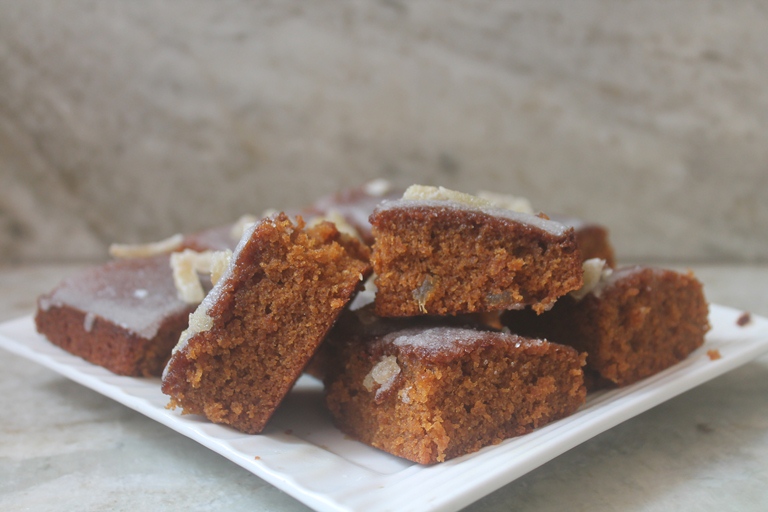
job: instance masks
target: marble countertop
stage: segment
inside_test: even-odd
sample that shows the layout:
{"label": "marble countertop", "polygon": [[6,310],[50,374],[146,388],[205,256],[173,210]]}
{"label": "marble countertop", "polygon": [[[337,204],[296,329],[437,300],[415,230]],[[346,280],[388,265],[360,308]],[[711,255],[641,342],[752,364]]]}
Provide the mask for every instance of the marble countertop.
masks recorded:
{"label": "marble countertop", "polygon": [[[306,506],[213,452],[138,413],[31,362],[0,349],[0,391],[4,413],[0,428],[0,510],[50,511],[89,510],[165,510],[292,511],[309,510]],[[467,507],[467,511],[494,511],[585,510],[596,511],[739,510],[765,510],[768,494],[768,355],[679,396],[593,438]],[[709,301],[768,316],[768,266],[690,266],[704,283]],[[0,266],[0,322],[33,313],[35,297],[78,268],[74,265]]]}

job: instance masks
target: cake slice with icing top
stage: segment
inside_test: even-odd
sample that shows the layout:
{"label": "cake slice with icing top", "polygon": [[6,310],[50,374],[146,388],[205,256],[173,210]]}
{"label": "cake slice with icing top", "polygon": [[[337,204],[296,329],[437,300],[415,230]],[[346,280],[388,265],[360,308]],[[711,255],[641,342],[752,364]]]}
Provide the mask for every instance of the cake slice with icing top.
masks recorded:
{"label": "cake slice with icing top", "polygon": [[423,464],[442,462],[525,433],[576,411],[584,402],[586,394],[582,369],[584,356],[571,348],[545,341],[485,330],[447,325],[418,325],[398,329],[402,322],[389,323],[395,329],[387,331],[385,320],[361,329],[334,331],[333,342],[339,352],[325,379],[327,393],[326,402],[338,428],[355,439],[398,456]]}
{"label": "cake slice with icing top", "polygon": [[370,218],[375,241],[372,261],[377,278],[376,313],[382,316],[410,316],[424,314],[448,315],[521,308],[529,306],[539,313],[551,307],[557,299],[582,285],[581,258],[573,229],[540,215],[535,215],[499,207],[491,200],[434,187],[411,186],[401,199],[380,204]]}
{"label": "cake slice with icing top", "polygon": [[226,424],[246,433],[259,433],[290,389],[345,306],[370,272],[369,249],[355,238],[341,233],[328,221],[306,229],[300,216],[295,224],[284,214],[278,214],[253,224],[244,234],[233,254],[227,270],[190,318],[190,328],[182,334],[163,375],[162,391],[171,397],[169,406],[182,408],[183,413],[204,415],[213,422]]}

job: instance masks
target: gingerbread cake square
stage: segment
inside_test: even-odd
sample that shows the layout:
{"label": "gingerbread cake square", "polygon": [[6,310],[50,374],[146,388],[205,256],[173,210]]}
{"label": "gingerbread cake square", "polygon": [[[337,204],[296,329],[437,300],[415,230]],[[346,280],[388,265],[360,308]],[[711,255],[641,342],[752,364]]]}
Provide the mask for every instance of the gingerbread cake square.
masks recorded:
{"label": "gingerbread cake square", "polygon": [[53,343],[76,355],[120,375],[139,376],[160,376],[180,335],[188,327],[187,319],[211,287],[207,274],[200,276],[194,268],[180,269],[176,264],[187,265],[192,257],[198,261],[209,260],[215,251],[234,248],[230,225],[183,236],[179,234],[160,241],[141,244],[111,244],[110,253],[115,259],[103,265],[94,266],[64,280],[53,290],[39,298],[36,316],[37,329]]}
{"label": "gingerbread cake square", "polygon": [[326,377],[326,401],[335,423],[341,431],[364,443],[421,464],[441,462],[526,433],[576,411],[585,401],[586,391],[583,384],[583,356],[572,348],[509,334],[466,328],[434,325],[405,328],[382,334],[379,327],[367,334],[351,335],[342,343],[336,342],[340,350],[337,361]]}
{"label": "gingerbread cake square", "polygon": [[137,376],[156,376],[160,375],[180,334],[187,326],[187,318],[197,305],[188,303],[178,297],[168,253],[155,256],[115,260],[100,266],[94,266],[63,280],[55,289],[39,298],[35,321],[37,330],[50,341],[71,353],[120,375]]}
{"label": "gingerbread cake square", "polygon": [[551,307],[557,298],[582,286],[582,261],[573,229],[543,217],[500,208],[480,198],[439,188],[414,186],[409,188],[400,200],[383,202],[370,217],[375,241],[372,258],[377,288],[375,302],[377,315],[386,316],[410,316],[424,314],[448,315],[521,308],[529,306],[539,313]]}
{"label": "gingerbread cake square", "polygon": [[690,273],[680,273],[670,270],[639,266],[626,266],[612,271],[608,268],[594,283],[578,293],[562,298],[550,311],[538,316],[526,311],[512,311],[503,313],[501,320],[511,331],[528,336],[544,337],[552,341],[572,346],[587,353],[587,371],[592,372],[596,386],[612,385],[624,386],[657,373],[681,361],[703,344],[708,327],[708,306],[701,283]]}
{"label": "gingerbread cake square", "polygon": [[336,319],[370,271],[369,249],[355,238],[340,233],[333,224],[326,222],[305,229],[301,217],[294,223],[284,214],[278,214],[253,224],[244,234],[224,274],[190,318],[189,329],[182,335],[164,372],[161,391],[170,396],[170,407],[181,407],[183,413],[203,415],[215,423],[226,424],[246,433],[259,433],[290,389]]}

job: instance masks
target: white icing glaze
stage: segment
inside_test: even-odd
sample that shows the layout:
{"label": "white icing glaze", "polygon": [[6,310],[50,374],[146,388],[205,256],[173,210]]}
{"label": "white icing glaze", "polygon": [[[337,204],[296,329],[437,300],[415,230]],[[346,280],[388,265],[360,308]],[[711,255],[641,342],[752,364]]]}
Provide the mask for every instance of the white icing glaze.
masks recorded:
{"label": "white icing glaze", "polygon": [[460,196],[437,194],[438,199],[428,198],[429,193],[419,194],[419,189],[415,189],[415,193],[404,195],[403,199],[383,202],[377,207],[377,211],[385,211],[398,208],[438,208],[480,212],[487,215],[505,219],[537,228],[556,236],[562,236],[570,228],[562,224],[527,213],[519,212],[495,206],[489,201],[468,194],[458,193]]}
{"label": "white icing glaze", "polygon": [[555,221],[574,228],[575,230],[579,230],[590,225],[594,224],[583,219],[571,216],[559,215],[554,215],[550,215],[550,218]]}
{"label": "white icing glaze", "polygon": [[163,321],[169,317],[187,311],[190,306],[177,298],[167,254],[150,258],[127,259],[113,261],[105,265],[88,269],[65,280],[51,292],[39,299],[38,304],[43,312],[51,308],[70,307],[119,326],[144,338],[153,338]]}
{"label": "white icing glaze", "polygon": [[517,336],[497,332],[479,331],[473,329],[453,327],[434,327],[432,328],[410,328],[388,334],[380,339],[383,344],[391,344],[397,347],[413,349],[426,356],[435,356],[441,354],[456,354],[481,342],[489,337],[494,338],[494,341],[500,341],[520,347],[524,340],[527,344],[541,344],[543,340],[530,340],[521,338]]}
{"label": "white icing glaze", "polygon": [[428,329],[409,329],[398,332],[392,341],[393,345],[400,347],[406,346],[421,349],[428,352],[439,352],[445,350],[447,345],[458,345],[460,346],[471,345],[477,342],[483,333],[470,329],[443,327],[436,327]]}

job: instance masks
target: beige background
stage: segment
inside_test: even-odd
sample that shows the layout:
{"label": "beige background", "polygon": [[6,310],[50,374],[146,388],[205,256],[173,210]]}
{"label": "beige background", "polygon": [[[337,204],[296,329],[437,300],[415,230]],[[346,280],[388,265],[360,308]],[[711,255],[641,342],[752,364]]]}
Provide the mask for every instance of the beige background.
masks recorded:
{"label": "beige background", "polygon": [[233,220],[243,213],[301,205],[320,195],[380,176],[402,185],[427,182],[471,192],[482,188],[527,196],[539,210],[574,214],[607,224],[621,260],[768,262],[768,5],[760,1],[638,1],[588,0],[568,2],[350,1],[322,2],[188,1],[142,2],[0,0],[0,262],[102,259],[111,241],[148,241]]}

